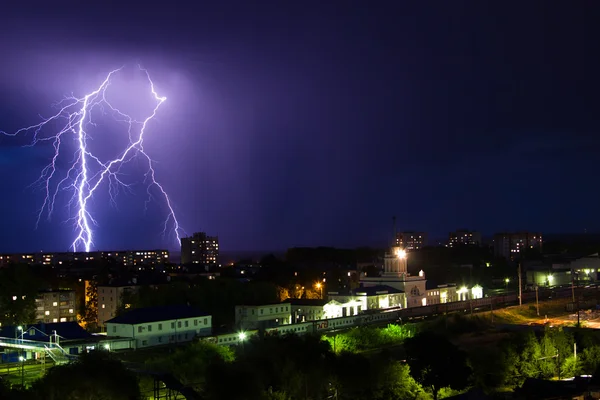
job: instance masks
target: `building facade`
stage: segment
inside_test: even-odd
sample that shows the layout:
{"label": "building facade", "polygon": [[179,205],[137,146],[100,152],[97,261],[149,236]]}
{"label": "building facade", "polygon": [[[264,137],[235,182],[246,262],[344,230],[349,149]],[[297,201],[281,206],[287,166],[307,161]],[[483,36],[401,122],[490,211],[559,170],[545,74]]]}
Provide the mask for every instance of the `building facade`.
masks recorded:
{"label": "building facade", "polygon": [[[124,295],[131,293],[135,293],[139,287],[134,284],[122,285],[124,284],[110,284],[110,285],[97,286],[98,310],[98,326],[101,328],[105,328],[106,321],[107,321],[115,317],[117,309],[121,306]],[[124,308],[128,308],[126,304]]]}
{"label": "building facade", "polygon": [[324,306],[327,304],[327,300],[319,299],[288,299],[283,302],[289,304],[291,312],[291,323],[299,323],[324,319],[323,318],[324,312]]}
{"label": "building facade", "polygon": [[219,265],[219,241],[218,236],[209,236],[203,232],[198,232],[189,237],[181,238],[181,264],[198,264],[210,267]]}
{"label": "building facade", "polygon": [[450,247],[454,247],[467,245],[474,246],[480,246],[482,242],[481,234],[480,232],[470,231],[466,229],[461,229],[449,233],[448,243],[447,246]]}
{"label": "building facade", "polygon": [[390,308],[406,308],[406,297],[403,291],[390,286],[380,285],[373,285],[371,286],[362,286],[349,292],[329,292],[327,297],[331,300],[342,306],[341,309],[344,314],[339,316],[351,316],[366,310],[378,310]]}
{"label": "building facade", "polygon": [[36,321],[46,323],[72,322],[77,320],[77,298],[75,290],[50,290],[40,292],[36,298],[35,302],[36,310]]}
{"label": "building facade", "polygon": [[135,348],[141,348],[190,341],[197,337],[208,336],[212,334],[212,317],[206,313],[189,306],[169,306],[165,307],[159,307],[135,309],[107,321],[106,320],[107,336],[135,339]]}
{"label": "building facade", "polygon": [[517,232],[515,233],[498,233],[494,235],[494,254],[497,256],[501,256],[507,259],[512,260],[518,258],[524,252],[531,250],[536,250],[541,252],[543,243],[542,234],[540,233],[524,232]]}
{"label": "building facade", "polygon": [[402,248],[406,251],[412,251],[422,249],[426,245],[427,241],[427,233],[423,232],[405,231],[407,232],[400,232],[396,233],[396,245]]}
{"label": "building facade", "polygon": [[281,325],[286,325],[292,323],[291,312],[291,305],[288,303],[276,303],[278,304],[258,305],[240,305],[235,307],[235,325],[237,329],[246,330],[264,329],[271,328]]}
{"label": "building facade", "polygon": [[28,253],[10,254],[0,254],[0,267],[6,266],[12,264],[43,265],[55,265],[84,264],[100,260],[105,261],[113,261],[118,264],[129,267],[143,265],[155,265],[169,263],[169,252],[166,250],[124,250],[122,251],[107,251],[85,252]]}
{"label": "building facade", "polygon": [[407,252],[399,246],[394,246],[389,253],[385,254],[384,259],[384,271],[381,276],[373,277],[362,276],[360,280],[360,285],[366,287],[382,285],[391,287],[404,293],[406,300],[406,307],[423,306],[427,304],[426,287],[426,279],[424,271],[420,271],[417,276],[412,276],[408,273],[407,266]]}

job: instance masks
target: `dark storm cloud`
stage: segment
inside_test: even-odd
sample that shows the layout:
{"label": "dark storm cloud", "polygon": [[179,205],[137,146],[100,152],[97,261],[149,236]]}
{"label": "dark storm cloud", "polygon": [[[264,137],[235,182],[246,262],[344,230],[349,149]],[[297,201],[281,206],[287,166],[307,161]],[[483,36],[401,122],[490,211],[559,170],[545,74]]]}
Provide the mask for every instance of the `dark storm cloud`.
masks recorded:
{"label": "dark storm cloud", "polygon": [[[0,41],[0,129],[14,129],[52,111],[50,104],[69,93],[84,94],[111,68],[141,61],[168,99],[149,132],[147,147],[157,162],[157,178],[166,184],[186,231],[204,230],[221,235],[224,249],[271,249],[297,245],[349,245],[386,243],[392,215],[397,215],[401,229],[423,229],[435,237],[463,225],[489,233],[495,230],[524,228],[554,231],[600,230],[600,215],[590,201],[599,194],[587,183],[595,179],[594,151],[598,138],[598,58],[595,49],[597,6],[587,2],[557,6],[542,1],[489,3],[460,1],[431,4],[391,2],[363,5],[346,2],[316,3],[236,2],[140,5],[71,2],[19,9],[11,7],[0,15],[4,33]],[[28,236],[37,204],[34,197],[19,205],[22,189],[39,171],[38,156],[5,147],[23,143],[0,137],[0,175],[14,190],[3,205],[19,220],[16,237]],[[104,246],[163,246],[153,219],[141,216],[122,229],[123,238],[104,233]],[[19,174],[9,176],[4,167],[24,157]],[[47,245],[42,231],[35,235],[36,247],[60,246],[60,240]],[[123,217],[107,208],[103,228]],[[7,248],[17,247],[15,239],[1,237]]]}

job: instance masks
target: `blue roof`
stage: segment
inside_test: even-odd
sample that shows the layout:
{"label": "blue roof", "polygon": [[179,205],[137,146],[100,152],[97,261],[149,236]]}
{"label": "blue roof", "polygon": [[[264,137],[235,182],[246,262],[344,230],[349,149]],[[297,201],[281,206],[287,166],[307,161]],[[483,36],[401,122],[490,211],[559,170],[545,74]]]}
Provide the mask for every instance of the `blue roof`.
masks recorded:
{"label": "blue roof", "polygon": [[108,323],[112,323],[133,325],[137,324],[190,318],[207,316],[208,314],[190,306],[180,306],[168,306],[154,307],[134,309],[121,315],[106,321]]}
{"label": "blue roof", "polygon": [[[43,323],[27,325],[22,325],[23,329],[22,338],[28,340],[42,340],[46,341],[49,336],[53,335],[54,331],[63,339],[67,340],[84,339],[89,339],[92,335],[88,332],[76,322],[61,322],[59,323]],[[15,326],[7,326],[0,329],[0,336],[3,337],[14,338],[16,333],[20,337],[22,336]]]}

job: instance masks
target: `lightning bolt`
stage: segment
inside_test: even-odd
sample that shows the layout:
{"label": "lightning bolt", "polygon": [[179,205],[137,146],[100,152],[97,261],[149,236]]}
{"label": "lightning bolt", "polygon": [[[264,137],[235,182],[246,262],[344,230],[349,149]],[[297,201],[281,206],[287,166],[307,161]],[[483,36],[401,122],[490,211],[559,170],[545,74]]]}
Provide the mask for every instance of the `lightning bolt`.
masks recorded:
{"label": "lightning bolt", "polygon": [[[147,70],[138,66],[147,79],[152,97],[155,102],[153,110],[145,119],[138,121],[112,105],[107,98],[107,91],[111,84],[111,79],[123,69],[123,67],[111,71],[97,89],[83,97],[68,96],[54,106],[58,109],[56,114],[34,125],[28,126],[11,133],[0,131],[2,135],[13,136],[32,133],[32,141],[26,146],[34,146],[43,142],[51,142],[54,153],[49,163],[42,170],[39,177],[33,184],[41,186],[45,195],[37,216],[36,229],[45,214],[49,221],[54,213],[57,196],[61,190],[71,190],[73,195],[67,203],[72,216],[67,220],[73,223],[75,231],[75,238],[70,246],[74,252],[83,250],[88,252],[92,249],[94,237],[93,227],[98,225],[89,208],[95,194],[107,183],[110,202],[116,205],[116,196],[120,189],[131,190],[131,186],[120,179],[122,166],[140,157],[147,165],[144,181],[148,198],[145,203],[146,209],[148,204],[153,198],[151,189],[156,188],[166,203],[167,213],[163,226],[163,237],[171,228],[179,244],[181,228],[176,216],[170,197],[155,176],[154,162],[144,148],[144,135],[148,125],[167,98],[158,94]],[[104,162],[89,149],[88,141],[93,139],[88,133],[89,126],[95,126],[92,116],[93,109],[98,109],[104,114],[111,113],[117,121],[127,124],[129,141],[118,157]],[[61,176],[57,165],[60,155],[68,149],[66,143],[75,142],[75,152],[65,175]],[[47,129],[56,126],[49,135]]]}

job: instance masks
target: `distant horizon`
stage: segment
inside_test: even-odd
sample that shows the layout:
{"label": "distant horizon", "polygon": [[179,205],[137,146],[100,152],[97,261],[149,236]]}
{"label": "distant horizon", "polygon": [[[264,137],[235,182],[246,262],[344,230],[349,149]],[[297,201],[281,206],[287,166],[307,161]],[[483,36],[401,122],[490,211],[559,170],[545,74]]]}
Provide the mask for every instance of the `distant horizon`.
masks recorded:
{"label": "distant horizon", "polygon": [[[328,248],[345,249],[370,248],[386,248],[391,244],[382,242],[376,243],[372,242],[353,246],[339,246],[326,244],[314,245],[292,245],[285,248],[275,249],[224,249],[221,242],[221,255],[245,253],[263,254],[266,255],[272,253],[285,253],[288,249],[297,248],[317,248],[321,247]],[[580,232],[558,233],[542,233],[542,236],[552,240],[588,236],[597,236],[600,240],[600,232]],[[138,251],[168,251],[172,255],[180,255],[181,251],[157,247],[142,247],[138,248],[98,250],[92,250],[88,253],[101,252],[115,252]],[[42,250],[32,251],[0,251],[0,254],[25,254],[48,253],[87,253],[83,251],[74,252],[69,250],[65,251]],[[440,237],[432,237],[428,238],[427,246],[434,246],[438,243],[447,240],[447,237],[438,236]],[[519,231],[504,231],[491,234],[482,234],[482,240],[485,244],[486,239],[492,239],[495,234],[506,232],[521,232]],[[473,232],[479,232],[474,229]],[[526,231],[530,233],[535,231]],[[390,234],[390,242],[392,241]]]}

